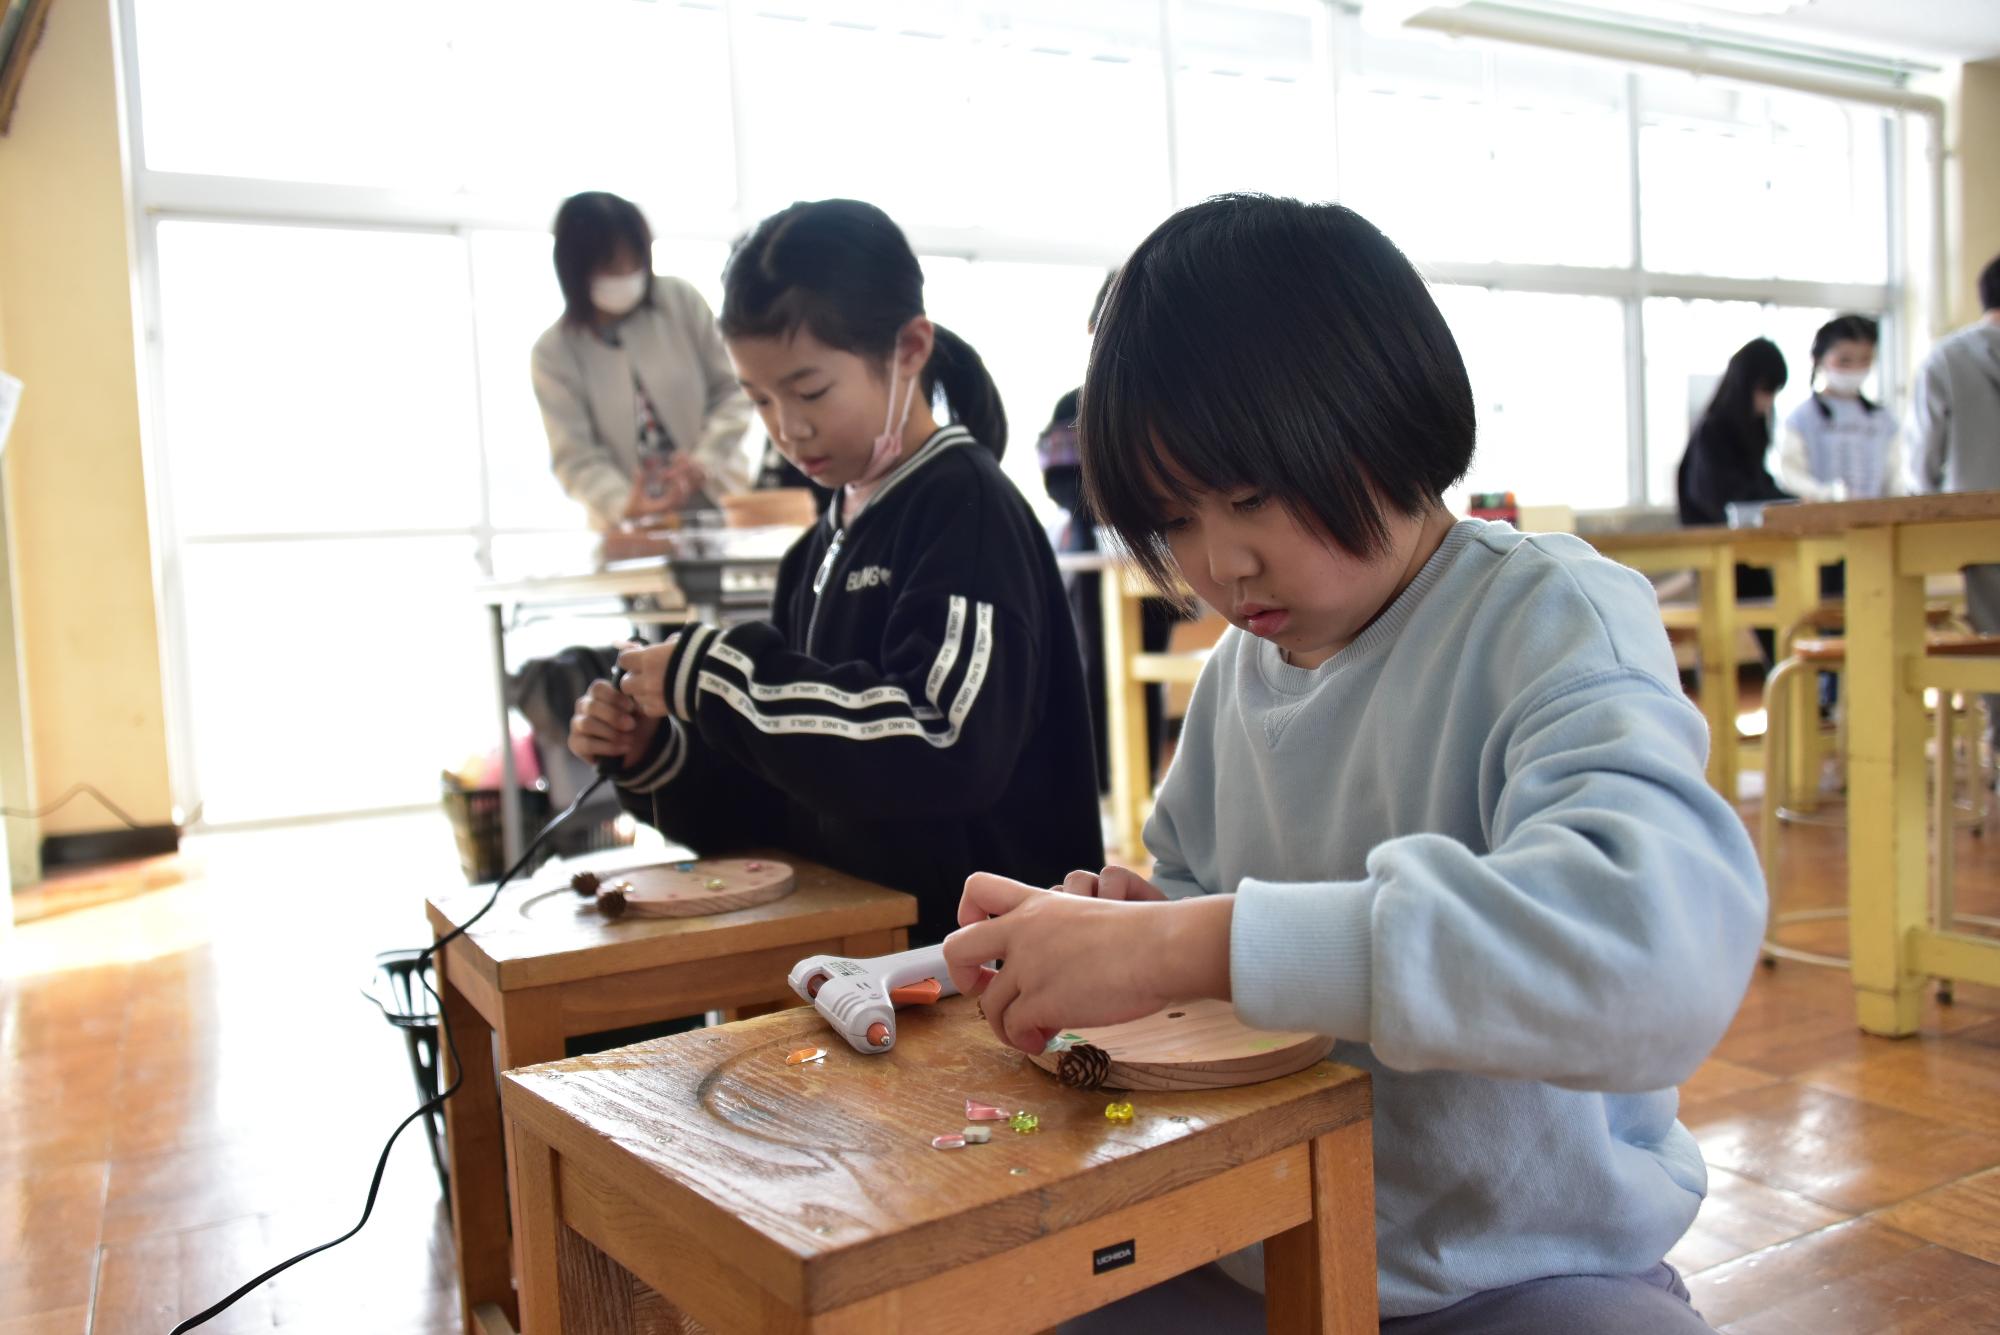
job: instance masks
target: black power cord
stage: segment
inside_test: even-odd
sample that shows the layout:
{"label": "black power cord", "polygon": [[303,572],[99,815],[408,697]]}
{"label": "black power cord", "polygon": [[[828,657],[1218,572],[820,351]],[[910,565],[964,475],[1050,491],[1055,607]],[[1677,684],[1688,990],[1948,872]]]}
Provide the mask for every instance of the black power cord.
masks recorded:
{"label": "black power cord", "polygon": [[545,824],[516,861],[501,875],[484,905],[467,920],[436,941],[420,957],[415,974],[438,1007],[439,1026],[451,1056],[454,1075],[451,1085],[417,1108],[396,1126],[382,1149],[370,1183],[362,1215],[354,1227],[338,1237],[301,1252],[265,1270],[210,1307],[176,1325],[169,1335],[182,1335],[208,1322],[269,1280],[302,1261],[351,1239],[366,1225],[373,1212],[390,1153],[399,1137],[411,1124],[440,1106],[458,1090],[463,1080],[460,1059],[439,997],[424,976],[423,968],[444,947],[467,931],[494,907],[503,888],[526,867],[547,838],[564,823],[614,774],[616,761],[601,763],[597,777],[562,811]]}

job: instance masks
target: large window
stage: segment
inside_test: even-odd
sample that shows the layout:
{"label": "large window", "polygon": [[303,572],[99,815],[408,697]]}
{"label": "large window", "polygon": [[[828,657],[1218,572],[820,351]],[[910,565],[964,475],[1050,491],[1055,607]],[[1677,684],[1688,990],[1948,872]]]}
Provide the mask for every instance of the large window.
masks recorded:
{"label": "large window", "polygon": [[[1777,340],[1795,369],[1781,412],[1805,389],[1810,332],[1829,312],[1906,310],[1892,238],[1921,232],[1894,215],[1904,125],[1875,107],[1511,46],[1374,29],[1329,0],[572,0],[361,0],[334,8],[241,0],[124,0],[134,75],[134,186],[158,377],[156,456],[179,764],[218,821],[423,800],[439,767],[492,740],[484,645],[466,585],[477,575],[577,566],[591,550],[580,510],[556,485],[527,373],[529,345],[560,313],[546,228],[565,193],[603,187],[637,199],[659,237],[653,261],[716,301],[729,240],[791,200],[841,194],[879,202],[904,226],[924,263],[931,313],[981,350],[1012,425],[1004,469],[1047,519],[1032,442],[1086,365],[1085,317],[1104,273],[1173,208],[1223,191],[1255,190],[1349,203],[1384,229],[1425,272],[1465,354],[1478,405],[1480,445],[1468,486],[1581,508],[1668,503],[1691,413],[1734,348],[1755,335]],[[274,638],[305,634],[317,652],[282,681],[260,659]],[[401,682],[466,681],[412,725]],[[1902,378],[1890,338],[1877,391],[1898,411]],[[270,782],[279,755],[311,776]]]}
{"label": "large window", "polygon": [[1623,505],[1628,497],[1628,456],[1625,446],[1626,390],[1622,339],[1624,314],[1618,302],[1608,298],[1441,286],[1434,291],[1467,363],[1478,412],[1478,444],[1467,485],[1471,491],[1512,491],[1524,499],[1556,498],[1580,509]]}
{"label": "large window", "polygon": [[1662,271],[1847,283],[1882,283],[1888,270],[1887,157],[1891,124],[1882,112],[1823,99],[1677,75],[1648,74],[1640,80],[1639,156],[1643,242],[1647,266]]}
{"label": "large window", "polygon": [[1627,264],[1631,258],[1625,74],[1609,65],[1555,59],[1511,48],[1441,43],[1421,36],[1381,37],[1360,29],[1347,47],[1341,102],[1341,194],[1414,256],[1427,261],[1479,261],[1602,266]]}
{"label": "large window", "polygon": [[[437,233],[167,221],[157,231],[166,457],[177,549],[166,565],[185,663],[192,764],[210,820],[220,822],[411,802],[435,795],[437,771],[493,726],[482,689],[491,671],[469,584],[480,572],[472,537],[481,505],[471,309],[461,244]],[[277,321],[280,307],[310,316]]]}

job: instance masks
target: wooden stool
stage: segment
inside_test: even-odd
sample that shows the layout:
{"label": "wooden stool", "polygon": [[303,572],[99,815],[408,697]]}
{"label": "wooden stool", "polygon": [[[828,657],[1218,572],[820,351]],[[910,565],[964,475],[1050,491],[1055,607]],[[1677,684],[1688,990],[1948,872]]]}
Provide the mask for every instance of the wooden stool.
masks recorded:
{"label": "wooden stool", "polygon": [[[1786,924],[1846,917],[1845,907],[1782,911],[1778,893],[1778,836],[1781,819],[1820,824],[1841,823],[1834,819],[1804,816],[1786,809],[1782,798],[1794,782],[1788,771],[1791,693],[1819,672],[1840,669],[1846,662],[1846,640],[1833,637],[1795,639],[1791,656],[1777,666],[1766,680],[1765,702],[1767,722],[1765,791],[1760,814],[1760,855],[1767,884],[1767,923],[1762,955],[1767,966],[1779,959],[1838,968],[1849,968],[1849,959],[1784,946],[1776,939],[1779,928]],[[1933,899],[1941,931],[1958,922],[1979,922],[1957,914],[1953,884],[1953,840],[1957,811],[1953,729],[1954,711],[1949,694],[1941,694],[1936,713],[1934,838],[1937,852]],[[1926,635],[1925,657],[2000,656],[2000,636],[1952,632]],[[1989,799],[1974,737],[1972,824],[1983,827]]]}
{"label": "wooden stool", "polygon": [[[436,965],[443,1015],[454,1042],[444,1045],[444,1079],[463,1082],[444,1107],[450,1153],[451,1203],[466,1331],[478,1335],[507,1330],[515,1308],[508,1211],[509,1167],[505,1157],[494,1054],[501,1070],[562,1058],[569,1037],[723,1010],[798,1004],[785,979],[798,959],[817,953],[870,956],[902,950],[918,910],[913,897],[768,849],[761,856],[793,865],[797,891],[763,906],[715,916],[674,919],[605,919],[569,889],[565,868],[508,888],[486,918],[446,947]],[[474,885],[432,896],[426,906],[435,939],[445,935],[483,906],[492,887]]]}
{"label": "wooden stool", "polygon": [[[723,1335],[781,1332],[985,1335],[1043,1330],[1265,1238],[1269,1330],[1376,1335],[1377,1321],[1369,1084],[1364,1073],[1326,1062],[1269,1083],[1206,1092],[1135,1094],[1136,1120],[1119,1126],[1103,1116],[1112,1095],[1071,1090],[996,1041],[967,998],[901,1012],[896,1048],[880,1057],[855,1054],[808,1008],[507,1074],[503,1094],[520,1186],[521,1310],[525,1335],[700,1329]],[[962,1130],[966,1098],[1035,1112],[1041,1127],[1029,1135],[992,1122],[992,1143],[937,1151],[930,1138]],[[822,1047],[825,1059],[789,1066],[788,1052]]]}

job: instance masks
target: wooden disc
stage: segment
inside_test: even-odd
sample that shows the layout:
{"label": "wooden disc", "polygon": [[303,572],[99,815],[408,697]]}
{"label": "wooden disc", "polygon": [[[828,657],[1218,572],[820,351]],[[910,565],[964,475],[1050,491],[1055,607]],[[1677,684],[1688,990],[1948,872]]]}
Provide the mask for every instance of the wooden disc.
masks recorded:
{"label": "wooden disc", "polygon": [[766,860],[713,859],[597,869],[601,891],[622,886],[625,899],[624,916],[680,918],[718,914],[759,906],[788,896],[797,888],[793,868],[788,864]]}
{"label": "wooden disc", "polygon": [[[1243,1026],[1227,1002],[1204,1000],[1177,1004],[1144,1019],[1108,1027],[1067,1031],[1103,1053],[1110,1059],[1101,1087],[1120,1090],[1161,1091],[1225,1088],[1262,1082],[1297,1072],[1327,1057],[1336,1042],[1332,1037],[1300,1032],[1266,1032]],[[1058,1073],[1065,1053],[1035,1055],[1032,1060],[1048,1072]]]}

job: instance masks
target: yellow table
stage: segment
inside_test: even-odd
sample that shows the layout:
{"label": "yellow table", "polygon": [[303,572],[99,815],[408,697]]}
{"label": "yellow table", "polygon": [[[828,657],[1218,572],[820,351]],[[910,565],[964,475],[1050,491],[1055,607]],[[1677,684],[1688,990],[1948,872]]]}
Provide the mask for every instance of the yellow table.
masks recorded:
{"label": "yellow table", "polygon": [[1774,507],[1765,513],[1766,531],[1803,538],[1844,535],[1846,552],[1848,857],[1851,972],[1861,1027],[1871,1033],[1901,1037],[1917,1031],[1926,978],[1936,976],[2000,986],[2000,941],[1937,929],[1929,920],[1928,900],[1924,691],[2000,692],[2000,661],[1925,657],[1925,575],[1958,571],[1968,564],[2000,563],[2000,491],[1890,500]]}
{"label": "yellow table", "polygon": [[[1606,534],[1586,539],[1602,554],[1643,573],[1658,574],[1693,569],[1698,578],[1697,633],[1700,703],[1713,735],[1707,773],[1711,784],[1732,803],[1737,799],[1741,757],[1736,725],[1738,702],[1735,644],[1739,628],[1772,629],[1778,638],[1780,659],[1788,651],[1790,637],[1819,602],[1819,568],[1843,559],[1839,532],[1801,536],[1765,528],[1691,527],[1652,533]],[[1790,735],[1801,752],[1789,768],[1801,790],[1785,796],[1789,805],[1807,807],[1813,802],[1802,748],[1810,746],[1816,732],[1812,701],[1802,693]],[[1773,570],[1775,596],[1769,603],[1739,604],[1734,597],[1734,567],[1739,563]],[[1790,507],[1772,507],[1768,515]]]}

